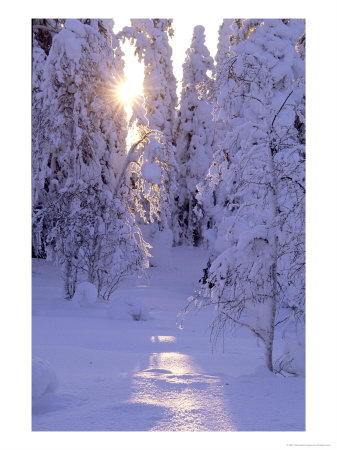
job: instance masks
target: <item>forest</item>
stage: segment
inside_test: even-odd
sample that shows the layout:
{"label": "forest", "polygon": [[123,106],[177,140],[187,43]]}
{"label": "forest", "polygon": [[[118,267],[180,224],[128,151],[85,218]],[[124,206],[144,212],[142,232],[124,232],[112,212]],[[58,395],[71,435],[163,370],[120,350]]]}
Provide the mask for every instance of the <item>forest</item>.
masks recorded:
{"label": "forest", "polygon": [[[113,19],[33,19],[32,26],[32,256],[35,261],[52,263],[61,273],[63,291],[60,300],[72,303],[81,296],[86,301],[109,308],[121,286],[133,277],[140,279],[160,266],[165,273],[165,259],[170,252],[194,251],[203,255],[203,265],[195,275],[194,288],[175,312],[184,318],[203,310],[212,311],[208,322],[211,341],[214,347],[229,330],[246,330],[262,347],[265,367],[270,374],[288,378],[304,374],[297,360],[299,349],[304,353],[305,304],[305,21],[301,19],[223,19],[219,29],[217,52],[213,59],[205,43],[205,27],[195,26],[182,68],[181,92],[173,71],[171,39],[174,34],[174,19],[131,19],[130,24],[115,34]],[[128,113],[120,91],[125,79],[123,46],[127,41],[144,70],[143,92],[132,100]],[[297,342],[275,353],[276,340],[287,339],[287,332]]]}

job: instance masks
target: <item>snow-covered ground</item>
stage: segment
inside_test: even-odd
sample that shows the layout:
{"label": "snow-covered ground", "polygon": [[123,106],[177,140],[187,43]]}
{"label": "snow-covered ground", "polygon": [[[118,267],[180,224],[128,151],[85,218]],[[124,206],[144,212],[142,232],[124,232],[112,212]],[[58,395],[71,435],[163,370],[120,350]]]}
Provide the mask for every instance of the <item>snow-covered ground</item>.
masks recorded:
{"label": "snow-covered ground", "polygon": [[[177,324],[177,313],[185,307],[187,297],[193,293],[205,265],[206,254],[203,250],[192,248],[174,248],[171,257],[162,262],[160,266],[150,268],[146,279],[131,278],[123,281],[114,294],[115,303],[112,307],[71,302],[62,299],[62,279],[56,267],[45,261],[33,259],[33,355],[38,358],[40,377],[42,367],[47,367],[45,374],[52,378],[45,393],[37,389],[39,396],[33,398],[32,411],[32,430],[75,431],[296,431],[305,430],[305,377],[286,377],[270,374],[264,367],[263,350],[246,330],[238,330],[235,335],[225,335],[223,350],[221,344],[212,354],[208,328],[214,312],[205,310],[187,315],[181,329]],[[283,344],[278,338],[275,353],[279,352]],[[150,320],[133,320],[142,318]]]}

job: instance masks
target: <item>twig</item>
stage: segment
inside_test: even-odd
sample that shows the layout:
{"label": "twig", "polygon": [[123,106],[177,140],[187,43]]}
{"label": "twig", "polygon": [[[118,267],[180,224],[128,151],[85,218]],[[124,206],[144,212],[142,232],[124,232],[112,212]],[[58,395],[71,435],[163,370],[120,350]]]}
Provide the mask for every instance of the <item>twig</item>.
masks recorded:
{"label": "twig", "polygon": [[293,93],[293,89],[288,95],[278,111],[274,117],[272,123],[272,129],[276,118],[282,109],[292,93]]}

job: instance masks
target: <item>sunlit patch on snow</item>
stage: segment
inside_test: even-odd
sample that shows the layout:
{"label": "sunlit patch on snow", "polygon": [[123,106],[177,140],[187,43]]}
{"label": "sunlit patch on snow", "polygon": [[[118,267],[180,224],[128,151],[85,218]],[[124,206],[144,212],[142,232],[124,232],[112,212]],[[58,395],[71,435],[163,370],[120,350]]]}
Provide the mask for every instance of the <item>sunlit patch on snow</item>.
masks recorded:
{"label": "sunlit patch on snow", "polygon": [[151,336],[151,342],[153,343],[157,342],[162,343],[175,343],[176,341],[176,337],[174,336]]}
{"label": "sunlit patch on snow", "polygon": [[195,372],[195,368],[191,357],[188,355],[176,352],[163,352],[161,353],[153,353],[150,357],[150,368],[159,368],[163,369],[168,370],[176,374],[184,374],[191,373]]}
{"label": "sunlit patch on snow", "polygon": [[133,392],[131,402],[165,407],[165,412],[151,431],[236,431],[232,420],[220,377],[206,375],[198,373],[198,369],[191,356],[176,352],[163,352],[150,355],[149,368],[134,375]]}

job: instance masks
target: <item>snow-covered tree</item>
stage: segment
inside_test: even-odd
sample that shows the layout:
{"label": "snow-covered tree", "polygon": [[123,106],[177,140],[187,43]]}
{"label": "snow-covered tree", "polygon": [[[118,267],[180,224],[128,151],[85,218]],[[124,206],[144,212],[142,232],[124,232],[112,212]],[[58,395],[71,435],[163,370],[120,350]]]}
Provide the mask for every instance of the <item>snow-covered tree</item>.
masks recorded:
{"label": "snow-covered tree", "polygon": [[[216,177],[217,156],[228,161],[228,153],[223,154],[224,143],[227,137],[229,126],[228,118],[231,113],[231,107],[228,103],[224,109],[222,92],[228,89],[228,85],[231,81],[228,75],[233,62],[237,56],[236,48],[239,43],[248,39],[251,33],[255,31],[263,21],[259,19],[224,19],[219,29],[219,34],[217,50],[215,57],[216,63],[213,74],[213,79],[208,84],[208,100],[213,106],[213,111],[214,133],[212,146],[214,158],[209,168],[208,176],[198,184],[197,188],[198,192],[202,192],[203,201],[199,203],[203,212],[202,231],[202,235],[208,246],[212,248],[211,242],[214,238],[214,231],[219,221],[216,216],[217,212],[215,194],[216,189],[215,185],[221,180]],[[197,194],[198,199],[200,195]]]}
{"label": "snow-covered tree", "polygon": [[236,55],[236,46],[242,41],[248,39],[251,33],[258,27],[262,20],[256,19],[224,19],[219,29],[219,35],[218,39],[217,52],[215,56],[214,81],[210,85],[210,92],[209,96],[213,106],[213,117],[215,124],[215,130],[214,134],[213,147],[216,148],[222,143],[226,135],[226,128],[222,125],[225,119],[221,102],[218,104],[219,95],[224,85],[228,82],[227,71]]}
{"label": "snow-covered tree", "polygon": [[[235,55],[235,46],[239,44],[240,42],[248,39],[250,35],[263,21],[259,19],[223,19],[222,23],[219,28],[217,50],[215,57],[215,64],[214,76],[218,83],[215,84],[216,88],[219,88],[224,79],[225,74],[224,67],[228,62],[229,59]],[[217,92],[215,92],[216,97]]]}
{"label": "snow-covered tree", "polygon": [[173,143],[173,139],[176,117],[177,98],[176,93],[176,81],[173,74],[172,61],[172,50],[169,44],[169,37],[173,35],[172,20],[166,19],[132,19],[130,27],[125,27],[120,35],[124,38],[130,39],[135,48],[135,53],[144,64],[144,108],[147,125],[151,130],[158,130],[161,136],[152,136],[141,157],[137,162],[141,168],[137,182],[137,190],[140,197],[139,204],[143,206],[142,216],[149,222],[158,224],[154,229],[158,228],[162,230],[171,228],[171,210],[176,189],[177,167],[175,157],[175,147]]}
{"label": "snow-covered tree", "polygon": [[[46,59],[49,53],[53,38],[63,27],[64,21],[57,19],[33,19],[32,24],[32,163],[33,175],[38,170],[41,157],[39,150],[39,143],[43,142],[42,115],[42,85],[44,77],[44,71]],[[46,257],[46,239],[47,233],[46,224],[40,220],[36,220],[34,226],[34,231],[32,237],[32,248],[33,256],[42,257]],[[35,210],[35,218],[41,208],[41,204],[34,204]]]}
{"label": "snow-covered tree", "polygon": [[194,29],[191,46],[187,51],[183,69],[182,89],[179,114],[179,123],[177,133],[177,160],[180,172],[179,181],[179,187],[176,199],[177,203],[175,234],[175,240],[177,244],[187,243],[191,245],[197,245],[201,239],[200,221],[202,214],[195,198],[196,186],[205,176],[212,159],[213,124],[212,119],[212,106],[207,102],[206,95],[199,90],[210,82],[208,71],[213,71],[213,60],[205,44],[205,38],[204,27],[197,25]]}
{"label": "snow-covered tree", "polygon": [[144,61],[144,90],[145,108],[150,128],[157,129],[161,131],[167,137],[168,141],[172,141],[176,118],[176,113],[175,108],[177,107],[176,80],[173,73],[172,58],[172,49],[169,43],[169,38],[173,36],[172,19],[132,19],[131,24],[137,33],[137,42],[136,53],[140,59]]}
{"label": "snow-covered tree", "polygon": [[42,117],[40,123],[41,136],[35,149],[38,165],[33,172],[33,203],[40,206],[33,223],[47,222],[49,254],[55,256],[62,266],[65,280],[65,294],[67,298],[72,298],[78,280],[86,280],[97,285],[100,296],[107,300],[121,276],[132,271],[144,268],[147,264],[147,248],[128,203],[125,189],[119,182],[125,168],[126,152],[126,120],[124,110],[120,106],[116,93],[116,88],[123,74],[122,52],[112,29],[113,21],[100,20],[92,21],[67,20],[62,30],[54,37],[45,65],[42,89]]}
{"label": "snow-covered tree", "polygon": [[[39,145],[39,141],[41,141],[41,122],[42,114],[41,87],[44,69],[46,58],[46,54],[38,44],[35,38],[33,36],[32,61],[32,170],[34,175],[37,171],[40,163],[38,149]],[[38,257],[45,256],[45,247],[46,231],[43,227],[43,224],[41,220],[36,220],[32,236],[32,250],[33,256]],[[35,212],[36,214],[41,207],[41,205],[35,203],[34,207],[36,208]]]}
{"label": "snow-covered tree", "polygon": [[65,20],[63,19],[33,19],[32,24],[33,40],[37,41],[33,43],[33,47],[39,46],[44,52],[46,56],[48,56],[52,43],[53,37],[62,30]]}
{"label": "snow-covered tree", "polygon": [[195,299],[202,306],[211,304],[216,306],[217,316],[213,325],[215,336],[227,326],[245,326],[265,345],[266,365],[273,372],[273,346],[275,326],[293,320],[298,323],[304,318],[304,275],[305,253],[304,242],[305,172],[305,150],[299,124],[304,122],[304,64],[295,47],[304,27],[303,20],[266,20],[256,25],[247,38],[235,41],[234,48],[224,65],[226,69],[217,102],[226,134],[215,150],[214,159],[207,176],[207,185],[201,185],[198,198],[213,219],[207,234],[212,249],[211,259],[205,272],[201,288]]}

